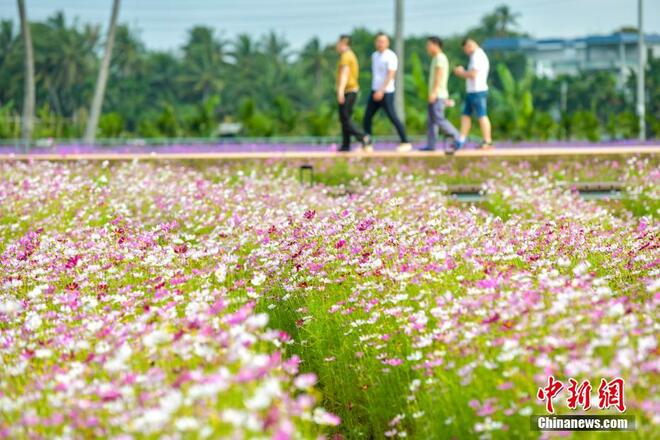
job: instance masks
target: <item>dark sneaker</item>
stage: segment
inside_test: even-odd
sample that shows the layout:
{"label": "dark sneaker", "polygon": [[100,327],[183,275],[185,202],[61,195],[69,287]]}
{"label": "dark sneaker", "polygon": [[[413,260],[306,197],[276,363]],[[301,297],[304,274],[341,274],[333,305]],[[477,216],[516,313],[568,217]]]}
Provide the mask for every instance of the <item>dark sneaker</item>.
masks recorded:
{"label": "dark sneaker", "polygon": [[454,154],[456,150],[455,143],[452,142],[452,143],[448,145],[445,149],[445,154],[448,155],[452,155]]}
{"label": "dark sneaker", "polygon": [[483,141],[481,145],[481,149],[489,149],[493,148],[493,143],[491,142],[487,142]]}
{"label": "dark sneaker", "polygon": [[457,151],[461,149],[465,146],[465,141],[456,140],[453,145],[454,151]]}
{"label": "dark sneaker", "polygon": [[351,151],[350,148],[351,147],[342,147],[338,149],[337,152],[342,153],[347,153]]}
{"label": "dark sneaker", "polygon": [[430,152],[435,151],[435,147],[428,146],[428,145],[418,149],[420,150],[417,151],[426,152]]}

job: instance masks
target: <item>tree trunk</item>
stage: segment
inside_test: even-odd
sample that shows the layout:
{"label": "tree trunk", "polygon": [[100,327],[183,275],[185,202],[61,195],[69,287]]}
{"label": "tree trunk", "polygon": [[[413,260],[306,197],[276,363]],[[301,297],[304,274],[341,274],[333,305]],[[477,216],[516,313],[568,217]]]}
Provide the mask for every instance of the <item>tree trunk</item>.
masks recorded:
{"label": "tree trunk", "polygon": [[21,29],[23,38],[24,50],[25,77],[22,131],[22,137],[27,151],[31,143],[34,125],[35,100],[34,60],[31,33],[28,21],[24,0],[18,0],[18,5]]}
{"label": "tree trunk", "polygon": [[113,6],[103,58],[100,68],[95,88],[95,91],[86,128],[84,139],[86,144],[94,144],[96,132],[100,118],[109,71],[111,61],[116,29],[117,18],[120,7],[120,0],[113,0]]}
{"label": "tree trunk", "polygon": [[395,0],[395,51],[398,57],[399,61],[398,69],[396,73],[395,106],[398,115],[405,125],[405,111],[404,90],[405,82],[404,78],[405,68],[405,48],[404,25],[404,0]]}

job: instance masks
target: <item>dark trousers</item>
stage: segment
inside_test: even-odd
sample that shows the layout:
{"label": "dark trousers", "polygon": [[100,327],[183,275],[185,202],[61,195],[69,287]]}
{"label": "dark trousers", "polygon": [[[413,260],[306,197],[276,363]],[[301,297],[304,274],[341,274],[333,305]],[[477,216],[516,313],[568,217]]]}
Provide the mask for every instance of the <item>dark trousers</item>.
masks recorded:
{"label": "dark trousers", "polygon": [[342,143],[341,150],[349,150],[350,146],[351,136],[353,136],[362,142],[366,134],[353,122],[352,117],[353,111],[357,96],[357,92],[348,92],[344,94],[345,100],[343,104],[338,104],[339,115],[342,131]]}
{"label": "dark trousers", "polygon": [[372,121],[373,117],[380,108],[383,108],[387,116],[395,127],[402,143],[407,143],[408,139],[403,125],[396,114],[394,103],[394,93],[386,93],[381,101],[374,101],[372,92],[369,98],[364,119],[364,129],[367,134],[371,135],[372,131]]}

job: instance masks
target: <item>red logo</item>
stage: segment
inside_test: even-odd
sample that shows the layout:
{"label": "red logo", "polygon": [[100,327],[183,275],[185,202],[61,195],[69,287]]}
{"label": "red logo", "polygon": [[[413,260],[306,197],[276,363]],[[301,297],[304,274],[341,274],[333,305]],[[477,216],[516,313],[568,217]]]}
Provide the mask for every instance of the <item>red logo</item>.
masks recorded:
{"label": "red logo", "polygon": [[[602,378],[598,390],[598,409],[605,410],[614,407],[620,412],[624,412],[626,408],[625,404],[624,389],[625,381],[621,378],[616,378],[608,382],[605,378]],[[589,410],[591,406],[591,397],[592,387],[589,380],[584,380],[579,384],[574,378],[569,378],[567,390],[569,395],[567,401],[567,408],[574,410],[579,408],[585,411]],[[554,410],[552,399],[556,397],[564,388],[564,384],[560,381],[556,380],[553,376],[549,376],[547,385],[538,389],[537,394],[538,399],[545,402],[547,412],[553,414]]]}
{"label": "red logo", "polygon": [[578,387],[578,383],[574,378],[569,378],[569,388],[568,386],[569,397],[567,400],[567,404],[568,408],[575,410],[579,404],[585,412],[591,408],[590,399],[592,387],[589,381],[585,379]]}
{"label": "red logo", "polygon": [[624,401],[624,380],[620,378],[616,378],[609,382],[602,378],[598,391],[599,399],[598,405],[600,409],[607,409],[611,406],[614,406],[620,412],[624,412],[626,408]]}
{"label": "red logo", "polygon": [[548,379],[548,385],[543,388],[539,388],[537,395],[538,400],[546,400],[546,410],[550,413],[554,413],[554,410],[552,400],[563,388],[563,384],[559,381],[555,380],[554,376],[550,376]]}

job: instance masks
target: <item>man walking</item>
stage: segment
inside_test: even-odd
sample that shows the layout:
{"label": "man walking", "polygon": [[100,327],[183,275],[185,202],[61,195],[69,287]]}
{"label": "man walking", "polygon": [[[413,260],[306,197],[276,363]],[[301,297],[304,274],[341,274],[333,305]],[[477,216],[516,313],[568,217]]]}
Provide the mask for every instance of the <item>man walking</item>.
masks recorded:
{"label": "man walking", "polygon": [[454,72],[457,76],[466,79],[466,89],[467,93],[462,115],[461,122],[460,136],[456,146],[457,149],[461,148],[465,143],[471,127],[471,117],[473,113],[476,113],[482,133],[483,141],[482,148],[492,148],[491,124],[487,114],[487,104],[488,88],[487,81],[489,70],[489,61],[486,54],[473,39],[468,38],[463,41],[463,47],[464,51],[469,57],[469,64],[466,71],[461,65],[455,68]]}
{"label": "man walking", "polygon": [[445,107],[448,105],[453,105],[453,101],[449,100],[448,86],[449,64],[448,59],[443,50],[443,42],[438,36],[432,36],[427,39],[426,48],[431,60],[428,88],[428,124],[427,145],[420,151],[434,151],[435,147],[438,129],[452,138],[452,144],[448,146],[446,152],[450,154],[454,152],[454,146],[459,137],[459,132],[445,116]]}
{"label": "man walking", "polygon": [[350,146],[351,136],[353,136],[362,142],[363,148],[370,148],[371,144],[370,139],[352,120],[353,109],[356,101],[359,90],[359,85],[358,81],[359,73],[359,67],[357,58],[351,48],[351,38],[347,35],[341,35],[336,45],[336,49],[340,56],[338,63],[337,72],[336,90],[339,113],[339,117],[342,129],[342,144],[339,150],[341,152],[346,152],[350,151]]}
{"label": "man walking", "polygon": [[373,117],[380,108],[384,109],[386,114],[396,129],[400,139],[401,143],[396,151],[406,152],[411,150],[412,146],[409,142],[403,125],[396,114],[394,104],[395,78],[396,72],[398,68],[398,59],[395,53],[389,49],[390,42],[388,36],[381,32],[376,35],[375,44],[376,50],[372,55],[372,92],[369,97],[364,119],[364,129],[367,135],[371,138],[372,130],[372,121]]}

